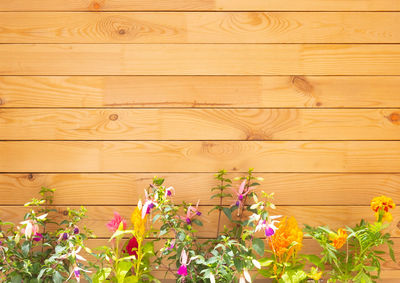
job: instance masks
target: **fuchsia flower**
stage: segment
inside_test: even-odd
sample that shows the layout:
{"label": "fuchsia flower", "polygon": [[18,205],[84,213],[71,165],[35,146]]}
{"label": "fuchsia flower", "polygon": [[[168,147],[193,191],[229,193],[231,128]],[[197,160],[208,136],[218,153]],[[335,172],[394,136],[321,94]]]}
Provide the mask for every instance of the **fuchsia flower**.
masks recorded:
{"label": "fuchsia flower", "polygon": [[132,237],[129,241],[126,247],[126,252],[130,255],[132,256],[133,254],[136,258],[137,257],[138,243],[136,238],[134,237]]}
{"label": "fuchsia flower", "polygon": [[200,200],[199,199],[195,207],[194,208],[191,204],[187,209],[186,217],[180,216],[181,219],[186,221],[187,224],[191,224],[192,223],[192,219],[196,216],[201,216],[202,213],[198,210],[198,208]]}
{"label": "fuchsia flower", "polygon": [[244,197],[254,189],[253,187],[248,187],[246,190],[246,180],[244,180],[239,187],[238,190],[231,189],[236,194],[237,198],[233,204],[231,205],[240,207],[243,205],[243,201]]}
{"label": "fuchsia flower", "polygon": [[39,227],[36,221],[32,220],[27,220],[19,223],[25,225],[25,227],[20,231],[23,233],[24,233],[26,239],[30,239],[32,236],[37,234],[39,230]]}
{"label": "fuchsia flower", "polygon": [[106,225],[109,230],[114,233],[117,231],[121,222],[123,223],[123,229],[125,230],[127,226],[126,220],[123,219],[118,212],[114,212],[114,216],[112,220],[107,223],[107,225]]}
{"label": "fuchsia flower", "polygon": [[184,276],[184,277],[188,275],[187,266],[188,265],[189,265],[192,259],[191,258],[188,262],[188,255],[185,250],[182,250],[180,260],[181,265],[178,270],[177,273],[182,276]]}
{"label": "fuchsia flower", "polygon": [[38,242],[42,240],[43,239],[43,235],[42,234],[37,232],[34,236],[33,239],[34,241]]}
{"label": "fuchsia flower", "polygon": [[175,194],[175,189],[172,187],[168,187],[167,189],[166,187],[165,196],[165,197],[172,196],[170,195]]}
{"label": "fuchsia flower", "polygon": [[152,209],[157,205],[156,198],[157,200],[157,196],[154,198],[153,199],[149,197],[147,190],[145,190],[145,201],[143,205],[142,212],[142,219],[147,215],[145,214],[149,214],[151,210]]}
{"label": "fuchsia flower", "polygon": [[278,229],[275,225],[275,223],[279,223],[279,221],[274,219],[276,219],[282,217],[281,215],[276,215],[278,216],[270,216],[265,220],[260,219],[256,227],[255,232],[259,231],[260,230],[264,230],[266,236],[269,237],[270,237],[275,234],[276,230]]}

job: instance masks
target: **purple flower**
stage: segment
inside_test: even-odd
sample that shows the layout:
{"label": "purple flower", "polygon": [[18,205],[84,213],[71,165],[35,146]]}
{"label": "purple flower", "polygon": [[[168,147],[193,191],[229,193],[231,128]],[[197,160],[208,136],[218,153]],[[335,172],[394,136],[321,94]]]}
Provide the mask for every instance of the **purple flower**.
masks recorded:
{"label": "purple flower", "polygon": [[73,231],[74,234],[79,234],[80,231],[78,227],[75,227]]}
{"label": "purple flower", "polygon": [[199,211],[197,211],[196,214],[197,216],[201,216],[202,213]]}
{"label": "purple flower", "polygon": [[67,240],[69,237],[68,233],[63,233],[62,238],[63,240]]}
{"label": "purple flower", "polygon": [[235,205],[238,206],[240,205],[240,201],[236,201]]}
{"label": "purple flower", "polygon": [[192,222],[190,218],[186,218],[186,222],[187,224],[191,224],[191,222]]}
{"label": "purple flower", "polygon": [[275,234],[275,232],[273,228],[271,227],[267,227],[265,230],[265,234],[268,238],[269,237]]}
{"label": "purple flower", "polygon": [[75,277],[78,278],[80,277],[80,270],[76,268],[74,270]]}
{"label": "purple flower", "polygon": [[42,240],[43,239],[43,235],[40,233],[36,233],[33,238],[34,241],[38,242]]}

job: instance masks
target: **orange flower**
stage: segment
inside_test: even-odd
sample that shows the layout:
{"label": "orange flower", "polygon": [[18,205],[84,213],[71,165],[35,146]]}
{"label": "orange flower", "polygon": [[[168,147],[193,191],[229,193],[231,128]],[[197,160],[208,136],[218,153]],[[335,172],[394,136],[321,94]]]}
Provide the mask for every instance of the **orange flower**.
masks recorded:
{"label": "orange flower", "polygon": [[390,222],[392,220],[392,216],[389,211],[389,209],[392,209],[396,206],[392,199],[388,197],[381,195],[383,196],[376,197],[372,199],[371,204],[371,208],[375,213],[377,221],[386,221]]}
{"label": "orange flower", "polygon": [[[274,253],[279,259],[279,261],[286,261],[293,255],[299,252],[302,246],[303,234],[302,230],[299,228],[296,220],[293,216],[288,219],[285,217],[278,225],[277,230],[274,235],[270,237],[269,245]],[[281,257],[286,254],[286,259]]]}
{"label": "orange flower", "polygon": [[339,249],[346,243],[348,235],[346,231],[344,229],[340,228],[339,227],[337,234],[336,233],[332,233],[329,237],[330,241],[331,241],[331,245],[337,249]]}

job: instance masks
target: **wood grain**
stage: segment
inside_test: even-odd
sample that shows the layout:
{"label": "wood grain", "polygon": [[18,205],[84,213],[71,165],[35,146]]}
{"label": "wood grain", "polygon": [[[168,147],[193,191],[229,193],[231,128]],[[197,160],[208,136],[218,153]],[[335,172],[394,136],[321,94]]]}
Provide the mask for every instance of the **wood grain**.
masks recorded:
{"label": "wood grain", "polygon": [[57,76],[0,76],[0,107],[153,107],[190,107],[194,108],[215,107],[305,107],[315,108],[338,107],[400,107],[400,99],[398,92],[400,85],[400,77],[362,76],[306,76],[195,76]]}
{"label": "wood grain", "polygon": [[[301,226],[305,223],[312,226],[323,225],[327,225],[333,229],[337,229],[341,227],[357,225],[362,217],[371,222],[375,220],[374,212],[369,207],[357,206],[286,206],[284,207],[278,207],[273,214],[280,215],[295,216]],[[93,230],[97,237],[108,237],[113,234],[106,228],[106,223],[111,220],[114,211],[119,212],[125,219],[129,220],[135,206],[87,206],[87,214],[88,218],[83,221],[88,228]],[[218,212],[214,211],[209,214],[210,207],[203,206],[199,209],[202,213],[201,219],[205,224],[199,228],[199,237],[215,237],[218,220]],[[13,222],[20,222],[27,209],[26,207],[10,206],[0,206],[0,214],[2,219]],[[396,226],[400,220],[400,211],[395,209],[392,213],[393,217],[393,221],[387,231],[391,233],[392,237],[400,237],[400,229]],[[58,220],[63,219],[67,207],[61,206],[56,207],[57,213],[54,217]],[[221,219],[221,226],[226,224],[229,228],[229,224],[227,219],[224,215]],[[80,208],[71,206],[69,208]]]}
{"label": "wood grain", "polygon": [[[155,175],[165,178],[165,184],[174,187],[176,191],[174,198],[175,202],[188,201],[195,203],[200,198],[203,205],[214,205],[219,203],[219,199],[210,200],[211,190],[216,184],[214,173],[164,173],[73,174],[0,174],[0,205],[22,205],[34,197],[38,197],[38,191],[43,186],[56,189],[54,204],[59,205],[127,205],[137,202],[139,197],[143,195],[143,191],[149,184]],[[372,198],[381,193],[392,198],[396,203],[400,204],[400,174],[376,174],[332,173],[328,174],[320,173],[258,173],[255,175],[264,178],[259,189],[269,192],[275,192],[274,203],[278,205],[365,205],[369,205]],[[237,173],[232,173],[228,176],[232,178],[243,175]],[[223,204],[230,205],[232,202],[228,197]]]}
{"label": "wood grain", "polygon": [[179,109],[147,109],[135,110],[119,109],[87,110],[65,109],[2,109],[0,113],[0,125],[1,139],[8,140],[400,140],[400,109],[319,109]]}
{"label": "wood grain", "polygon": [[165,45],[155,44],[103,44],[99,45],[87,44],[2,44],[0,48],[0,74],[5,75],[400,75],[400,45],[390,44],[381,45],[339,44],[234,44],[169,44]]}
{"label": "wood grain", "polygon": [[0,172],[214,172],[223,168],[229,171],[246,171],[251,167],[256,168],[258,172],[400,172],[400,143],[396,141],[266,141],[204,141],[176,142],[164,141],[160,142],[146,141],[8,141],[0,143]]}
{"label": "wood grain", "polygon": [[400,32],[397,28],[400,24],[400,14],[396,12],[376,12],[372,13],[346,12],[220,12],[167,12],[115,13],[45,12],[2,12],[0,16],[0,43],[400,43]]}
{"label": "wood grain", "polygon": [[355,1],[341,0],[300,0],[296,1],[286,0],[254,0],[250,1],[234,0],[139,0],[71,0],[67,1],[59,0],[32,0],[28,1],[20,0],[9,0],[0,2],[0,11],[147,11],[170,10],[184,10],[206,11],[210,10],[214,11],[233,10],[240,11],[251,10],[306,11],[377,11],[400,11],[400,3],[396,0],[359,0]]}

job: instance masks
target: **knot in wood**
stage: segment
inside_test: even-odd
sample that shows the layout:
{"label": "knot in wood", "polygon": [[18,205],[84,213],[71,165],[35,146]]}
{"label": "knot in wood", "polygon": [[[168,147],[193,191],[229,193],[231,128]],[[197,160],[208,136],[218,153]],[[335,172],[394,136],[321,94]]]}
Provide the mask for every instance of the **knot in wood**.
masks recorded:
{"label": "knot in wood", "polygon": [[35,178],[33,174],[31,172],[30,174],[28,174],[27,178],[29,179],[27,180],[33,181]]}
{"label": "knot in wood", "polygon": [[388,117],[390,121],[395,122],[399,122],[400,120],[400,114],[398,113],[393,113],[388,116],[390,117]]}
{"label": "knot in wood", "polygon": [[116,121],[118,119],[118,115],[116,114],[111,114],[109,117],[110,120],[112,121]]}
{"label": "knot in wood", "polygon": [[125,29],[119,29],[118,33],[121,35],[124,35],[126,33]]}

